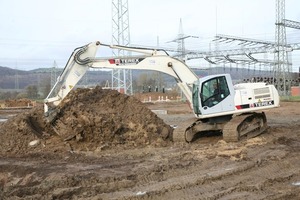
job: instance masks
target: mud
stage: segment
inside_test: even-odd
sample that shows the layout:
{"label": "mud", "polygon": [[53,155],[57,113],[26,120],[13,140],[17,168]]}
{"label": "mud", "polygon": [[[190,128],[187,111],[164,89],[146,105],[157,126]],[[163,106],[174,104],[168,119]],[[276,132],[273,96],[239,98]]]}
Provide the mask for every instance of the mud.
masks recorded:
{"label": "mud", "polygon": [[[114,139],[97,135],[101,140],[90,135],[94,130],[88,130],[96,124],[89,125],[92,117],[88,117],[89,122],[84,121],[84,135],[80,130],[68,135],[69,127],[77,125],[79,121],[70,123],[78,117],[69,119],[73,112],[86,112],[85,116],[93,115],[110,117],[97,110],[103,104],[110,115],[121,116],[112,112],[113,106],[107,105],[107,98],[105,103],[99,103],[100,99],[96,101],[97,107],[92,103],[83,105],[81,110],[71,108],[80,106],[79,96],[76,105],[65,102],[61,109],[60,121],[55,125],[60,135],[54,132],[47,132],[49,127],[42,123],[42,110],[38,108],[29,112],[17,115],[14,119],[10,119],[5,123],[1,123],[0,192],[0,199],[300,199],[300,103],[294,102],[282,102],[280,108],[266,111],[269,127],[267,131],[257,137],[235,143],[226,143],[220,134],[209,134],[190,144],[183,142],[183,131],[188,122],[194,120],[187,104],[179,102],[171,102],[140,104],[133,99],[126,97],[117,109],[135,110],[135,117],[126,114],[126,119],[121,119],[125,127],[130,121],[139,124],[143,124],[142,116],[137,113],[147,112],[151,109],[166,109],[169,115],[153,115],[153,119],[157,120],[156,131],[147,128],[148,122],[137,127],[145,126],[143,134],[136,132],[138,139],[152,138],[149,143],[135,142],[136,138],[131,135],[135,130],[124,132],[121,142],[119,136]],[[171,138],[170,131],[167,138],[162,136],[158,130],[167,124],[175,127]],[[116,132],[116,121],[112,121],[110,126],[105,122],[100,125],[112,127],[111,134]],[[131,107],[127,108],[124,104],[128,101],[132,101],[138,108]],[[38,144],[28,147],[29,141],[40,140]],[[71,134],[80,135],[84,138],[76,136],[66,140]],[[92,98],[90,93],[90,97],[85,96],[82,100],[87,101]],[[63,128],[59,123],[63,123],[67,126]],[[116,92],[116,98],[121,98]],[[34,132],[30,129],[39,130]],[[163,120],[162,124],[159,119]]]}

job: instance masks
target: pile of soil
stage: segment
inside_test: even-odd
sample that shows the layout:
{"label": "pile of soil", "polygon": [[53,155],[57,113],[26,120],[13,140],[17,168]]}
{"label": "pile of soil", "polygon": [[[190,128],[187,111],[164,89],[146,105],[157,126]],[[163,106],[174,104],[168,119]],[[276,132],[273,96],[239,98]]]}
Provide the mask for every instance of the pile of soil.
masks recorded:
{"label": "pile of soil", "polygon": [[93,89],[78,89],[71,92],[61,103],[58,107],[59,111],[56,120],[50,124],[46,122],[43,113],[43,106],[38,106],[27,112],[17,115],[1,125],[0,136],[1,134],[0,147],[0,154],[4,155],[13,154],[20,154],[44,151],[58,152],[59,151],[100,151],[113,148],[117,148],[124,149],[149,146],[166,146],[172,143],[173,129],[155,114],[136,98],[122,94],[114,90],[108,90],[97,87]]}
{"label": "pile of soil", "polygon": [[36,102],[34,101],[29,100],[31,99],[14,99],[12,100],[5,100],[5,101],[1,103],[1,107],[5,108],[14,107],[31,107],[36,105]]}

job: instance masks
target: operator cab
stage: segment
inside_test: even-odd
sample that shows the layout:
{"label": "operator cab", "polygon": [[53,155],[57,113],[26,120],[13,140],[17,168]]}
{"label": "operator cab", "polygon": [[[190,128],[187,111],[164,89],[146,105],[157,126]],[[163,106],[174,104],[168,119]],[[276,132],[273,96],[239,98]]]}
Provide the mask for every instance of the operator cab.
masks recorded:
{"label": "operator cab", "polygon": [[226,80],[224,76],[220,77],[218,77],[210,79],[204,82],[203,82],[200,95],[201,99],[201,105],[204,107],[212,107],[218,104],[219,103],[230,94]]}
{"label": "operator cab", "polygon": [[[233,85],[229,74],[223,74],[221,75],[216,75],[204,77],[199,79],[197,83],[194,83],[193,90],[193,105],[195,113],[201,118],[205,118],[205,116],[216,113],[220,113],[228,111],[231,111],[235,109],[234,104],[234,88],[229,86]],[[206,116],[209,117],[211,116]]]}

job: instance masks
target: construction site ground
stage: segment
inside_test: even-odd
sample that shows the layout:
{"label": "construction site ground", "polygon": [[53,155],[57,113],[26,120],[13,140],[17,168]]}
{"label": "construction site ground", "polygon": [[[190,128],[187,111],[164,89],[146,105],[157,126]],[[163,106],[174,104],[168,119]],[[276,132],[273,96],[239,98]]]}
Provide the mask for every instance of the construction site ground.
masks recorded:
{"label": "construction site ground", "polygon": [[[41,132],[33,133],[27,130],[21,119],[27,110],[17,111],[17,115],[13,117],[14,111],[0,111],[0,117],[8,116],[10,120],[0,123],[0,199],[190,199],[300,199],[300,102],[281,102],[281,107],[265,111],[270,126],[266,132],[254,138],[246,139],[236,143],[225,143],[220,133],[210,133],[198,138],[192,143],[185,143],[183,133],[186,127],[195,119],[189,107],[186,103],[178,101],[168,101],[164,102],[151,102],[142,104],[152,110],[166,110],[168,114],[158,114],[165,124],[174,126],[173,136],[170,138],[166,129],[161,129],[153,123],[150,130],[146,125],[138,126],[140,131],[160,131],[160,139],[153,138],[148,140],[151,135],[143,132],[143,138],[130,132],[130,137],[115,140],[105,143],[90,137],[84,141],[77,135],[72,136],[70,130],[65,127],[58,131],[67,130],[63,135],[64,141],[45,132],[46,128]],[[29,123],[37,130],[37,124],[34,120],[39,120],[40,111],[31,111]],[[78,122],[62,116],[61,122],[56,126],[60,127],[72,120],[74,127]],[[125,117],[131,119],[147,118],[153,117],[161,123],[155,116],[134,115]],[[100,112],[113,113],[110,107]],[[43,134],[43,139],[39,139],[38,134]],[[132,105],[140,105],[133,100]],[[145,112],[142,108],[136,112]],[[134,141],[137,137],[139,142]],[[98,144],[93,147],[92,143]],[[78,108],[83,105],[76,105]]]}

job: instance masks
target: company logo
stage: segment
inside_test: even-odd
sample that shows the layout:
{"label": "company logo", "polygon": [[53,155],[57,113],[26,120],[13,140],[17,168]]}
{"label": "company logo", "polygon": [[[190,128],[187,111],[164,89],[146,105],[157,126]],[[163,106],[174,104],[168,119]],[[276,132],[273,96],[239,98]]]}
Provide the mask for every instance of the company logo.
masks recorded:
{"label": "company logo", "polygon": [[144,58],[126,58],[122,59],[109,59],[109,63],[111,64],[122,65],[137,64],[143,60]]}
{"label": "company logo", "polygon": [[267,106],[274,105],[274,101],[266,101],[262,102],[254,103],[254,107],[258,107]]}

